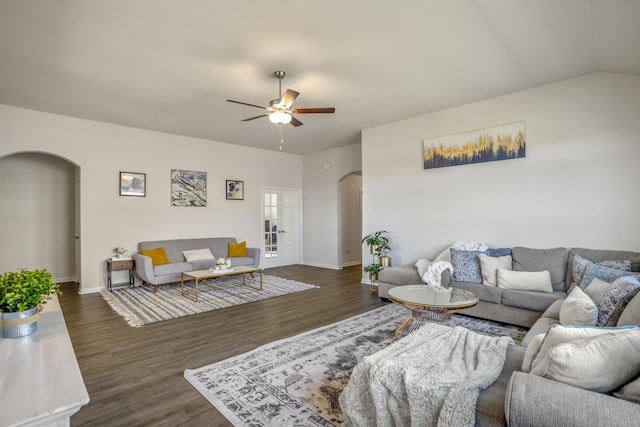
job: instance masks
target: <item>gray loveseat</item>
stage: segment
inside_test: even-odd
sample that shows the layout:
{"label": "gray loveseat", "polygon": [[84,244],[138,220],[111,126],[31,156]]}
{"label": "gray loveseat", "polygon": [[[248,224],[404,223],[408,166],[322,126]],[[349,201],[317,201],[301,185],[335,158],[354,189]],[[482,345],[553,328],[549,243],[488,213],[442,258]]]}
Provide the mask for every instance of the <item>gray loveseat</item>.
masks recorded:
{"label": "gray loveseat", "polygon": [[[594,262],[609,260],[631,260],[631,271],[640,272],[640,253],[623,251],[596,250],[580,248],[535,249],[515,247],[512,253],[514,270],[529,271],[550,270],[554,292],[542,292],[507,290],[477,283],[455,282],[447,270],[442,276],[442,285],[458,287],[474,292],[481,300],[476,307],[460,312],[462,314],[524,326],[530,329],[521,344],[509,349],[502,373],[493,385],[482,391],[478,399],[476,424],[482,426],[597,426],[628,426],[640,424],[640,405],[606,394],[593,392],[520,371],[527,346],[536,335],[544,333],[554,324],[559,324],[560,307],[567,295],[566,288],[573,280],[573,260],[575,254]],[[386,269],[380,272],[379,296],[386,298],[386,293],[391,287],[413,284],[423,284],[414,265],[405,265]],[[630,303],[625,310],[633,311],[634,325],[640,326],[640,293],[632,301],[639,301],[634,304]]]}
{"label": "gray loveseat", "polygon": [[[154,292],[161,284],[180,282],[183,272],[199,270],[205,270],[215,265],[215,260],[200,260],[187,262],[183,253],[185,251],[201,249],[210,249],[215,258],[227,258],[229,253],[229,242],[237,243],[237,239],[230,237],[217,237],[213,238],[178,239],[138,242],[138,253],[133,255],[135,262],[136,276],[141,280],[143,285],[149,285],[154,287]],[[246,266],[258,268],[261,260],[261,249],[246,247],[246,257],[231,257],[232,266]],[[150,250],[163,248],[170,263],[153,266],[151,257],[142,255],[142,250]]]}

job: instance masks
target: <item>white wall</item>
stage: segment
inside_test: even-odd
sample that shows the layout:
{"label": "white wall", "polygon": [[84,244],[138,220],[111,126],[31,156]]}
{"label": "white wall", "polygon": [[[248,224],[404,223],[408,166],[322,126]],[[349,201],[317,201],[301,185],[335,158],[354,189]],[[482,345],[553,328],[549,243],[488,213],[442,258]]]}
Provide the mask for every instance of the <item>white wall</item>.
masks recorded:
{"label": "white wall", "polygon": [[74,217],[75,185],[75,166],[66,161],[53,156],[36,153],[26,153],[0,158],[0,220],[0,240],[2,251],[0,258],[0,272],[11,271],[21,268],[33,269],[44,268],[50,272],[60,281],[75,280],[75,230]]}
{"label": "white wall", "polygon": [[[39,152],[50,153],[77,164],[80,168],[81,194],[80,200],[81,222],[81,292],[95,291],[105,286],[105,260],[113,254],[112,249],[119,245],[135,252],[138,241],[174,238],[218,236],[232,236],[247,241],[248,246],[262,247],[262,237],[260,188],[265,185],[277,187],[302,188],[302,160],[301,156],[143,130],[56,115],[0,105],[0,158],[18,152]],[[207,171],[208,201],[207,207],[173,207],[169,206],[170,168]],[[147,197],[122,197],[118,195],[118,183],[119,171],[147,173]],[[229,201],[225,199],[225,179],[243,180],[245,184],[245,201]],[[13,249],[2,245],[0,249],[0,259]]]}
{"label": "white wall", "polygon": [[[363,234],[384,229],[390,231],[394,265],[414,262],[420,258],[432,258],[457,240],[485,242],[493,246],[511,246],[518,245],[543,248],[556,246],[602,248],[640,251],[640,203],[638,186],[640,182],[640,76],[597,73],[364,130],[362,142],[363,186]],[[422,162],[422,139],[517,121],[526,120],[526,158],[512,160],[424,170]],[[363,259],[368,260],[369,253],[363,248]]]}
{"label": "white wall", "polygon": [[[341,239],[340,232],[340,211],[338,191],[338,182],[347,175],[361,170],[361,144],[354,144],[349,146],[333,149],[303,156],[303,181],[304,185],[303,200],[303,221],[304,249],[303,260],[304,264],[336,269],[342,268],[342,262],[340,254]],[[324,169],[322,164],[328,164],[330,169]]]}

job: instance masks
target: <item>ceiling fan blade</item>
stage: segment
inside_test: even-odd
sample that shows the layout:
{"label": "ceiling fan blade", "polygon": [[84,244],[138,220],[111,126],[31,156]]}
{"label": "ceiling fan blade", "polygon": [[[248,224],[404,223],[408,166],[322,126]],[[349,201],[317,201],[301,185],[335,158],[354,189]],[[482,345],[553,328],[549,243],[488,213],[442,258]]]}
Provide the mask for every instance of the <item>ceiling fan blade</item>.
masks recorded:
{"label": "ceiling fan blade", "polygon": [[267,109],[267,107],[254,104],[250,103],[243,102],[229,99],[227,99],[227,102],[230,102],[245,105],[263,109]]}
{"label": "ceiling fan blade", "polygon": [[280,101],[280,104],[285,108],[290,108],[293,103],[299,94],[299,93],[293,90],[289,89],[287,89],[285,93],[282,97]]}
{"label": "ceiling fan blade", "polygon": [[260,118],[269,116],[269,114],[264,114],[260,115],[253,117],[241,120],[242,121],[244,122],[249,121]]}
{"label": "ceiling fan blade", "polygon": [[294,109],[293,108],[292,113],[297,114],[301,114],[322,113],[333,113],[335,112],[335,108],[331,107],[332,108],[300,108]]}
{"label": "ceiling fan blade", "polygon": [[290,124],[296,127],[303,125],[303,123],[293,116],[292,117]]}

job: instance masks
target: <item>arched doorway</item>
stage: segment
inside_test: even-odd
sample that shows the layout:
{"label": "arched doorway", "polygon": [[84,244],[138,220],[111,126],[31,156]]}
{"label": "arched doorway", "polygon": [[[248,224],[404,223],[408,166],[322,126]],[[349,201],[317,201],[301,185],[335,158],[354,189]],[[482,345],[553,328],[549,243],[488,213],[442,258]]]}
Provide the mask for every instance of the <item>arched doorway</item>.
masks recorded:
{"label": "arched doorway", "polygon": [[339,262],[342,267],[361,263],[361,245],[362,223],[362,173],[359,171],[344,175],[338,182],[338,192],[339,204],[338,220],[339,238]]}
{"label": "arched doorway", "polygon": [[2,256],[0,256],[0,271],[11,271],[23,268],[45,268],[54,275],[56,282],[78,281],[80,268],[79,257],[80,252],[79,230],[79,167],[67,160],[51,154],[35,152],[23,152],[13,154],[0,158],[0,223],[0,239],[2,243]]}

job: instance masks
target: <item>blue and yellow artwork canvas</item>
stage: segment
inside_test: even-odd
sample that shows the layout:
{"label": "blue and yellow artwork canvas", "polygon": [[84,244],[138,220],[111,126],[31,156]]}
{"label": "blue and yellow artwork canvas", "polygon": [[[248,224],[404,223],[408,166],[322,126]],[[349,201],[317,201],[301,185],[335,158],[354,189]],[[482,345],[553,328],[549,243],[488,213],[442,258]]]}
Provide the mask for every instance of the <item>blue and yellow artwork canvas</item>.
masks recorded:
{"label": "blue and yellow artwork canvas", "polygon": [[438,168],[476,163],[513,159],[525,157],[525,121],[518,121],[510,123],[475,130],[456,134],[425,139],[423,145],[424,169]]}

